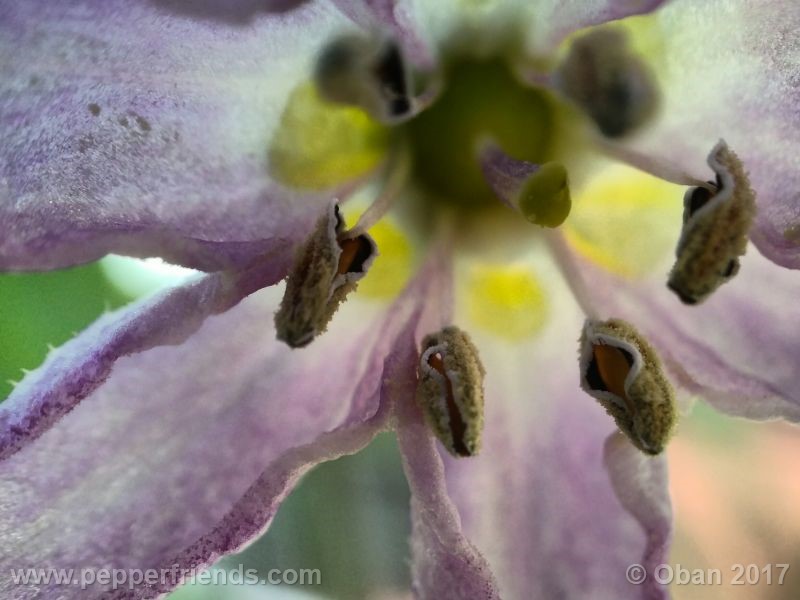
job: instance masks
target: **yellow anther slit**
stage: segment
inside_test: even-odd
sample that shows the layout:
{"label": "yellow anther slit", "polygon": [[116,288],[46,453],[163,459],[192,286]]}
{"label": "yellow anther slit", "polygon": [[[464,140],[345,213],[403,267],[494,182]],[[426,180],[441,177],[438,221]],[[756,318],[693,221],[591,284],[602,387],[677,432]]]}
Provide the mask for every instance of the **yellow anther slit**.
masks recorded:
{"label": "yellow anther slit", "polygon": [[362,263],[371,253],[371,247],[369,241],[363,236],[357,236],[359,237],[340,240],[338,242],[341,249],[337,269],[337,273],[341,275],[350,272],[358,271],[361,266],[357,263]]}
{"label": "yellow anther slit", "polygon": [[580,366],[581,370],[581,387],[601,404],[635,446],[648,455],[656,455],[663,451],[674,430],[677,417],[677,410],[672,387],[663,371],[658,355],[643,336],[628,323],[619,319],[612,319],[605,321],[587,320],[581,336]]}
{"label": "yellow anther slit", "polygon": [[428,360],[428,364],[441,375],[445,383],[445,400],[450,422],[449,422],[452,435],[454,451],[461,456],[469,456],[470,452],[465,446],[464,441],[466,430],[466,425],[462,419],[455,401],[452,383],[447,375],[442,357],[438,353],[430,356]]}
{"label": "yellow anther slit", "polygon": [[428,425],[447,450],[455,457],[470,457],[479,453],[483,426],[483,382],[484,372],[476,348],[466,333],[453,325],[428,335],[423,339],[419,367],[419,379],[416,396],[417,402],[423,412]]}
{"label": "yellow anther slit", "polygon": [[627,402],[627,396],[625,390],[624,384],[630,369],[629,363],[622,351],[614,346],[599,344],[593,346],[593,352],[594,356],[600,376],[607,390],[623,399]]}

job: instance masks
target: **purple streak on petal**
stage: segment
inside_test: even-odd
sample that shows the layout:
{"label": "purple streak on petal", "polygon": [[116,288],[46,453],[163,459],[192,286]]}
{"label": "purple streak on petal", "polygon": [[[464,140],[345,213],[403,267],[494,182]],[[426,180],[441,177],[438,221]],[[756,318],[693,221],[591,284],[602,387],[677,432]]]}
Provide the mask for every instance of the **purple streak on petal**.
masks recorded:
{"label": "purple streak on petal", "polygon": [[643,600],[663,600],[669,598],[668,590],[655,579],[656,567],[667,562],[672,533],[672,509],[668,491],[667,465],[665,456],[651,457],[646,456],[634,447],[623,434],[616,432],[607,439],[604,449],[604,463],[609,474],[613,488],[622,506],[633,515],[647,534],[647,546],[639,563],[645,568],[647,576],[641,586]]}
{"label": "purple streak on petal", "polygon": [[537,20],[541,21],[541,39],[546,41],[545,47],[552,48],[573,32],[588,27],[598,25],[630,16],[650,13],[667,4],[669,0],[554,0],[537,7]]}
{"label": "purple streak on petal", "polygon": [[460,600],[465,598],[487,600],[500,598],[496,582],[487,562],[462,532],[458,511],[448,496],[445,484],[443,463],[435,445],[435,439],[424,421],[415,400],[417,351],[413,337],[403,340],[407,347],[407,359],[394,376],[394,385],[390,393],[396,407],[399,446],[412,495],[411,505],[412,517],[412,585],[415,596],[421,600]]}
{"label": "purple streak on petal", "polygon": [[516,197],[522,184],[532,175],[540,169],[540,165],[515,159],[506,154],[500,147],[491,142],[485,142],[479,152],[480,165],[485,179],[500,200],[510,208],[520,210],[516,204]]}
{"label": "purple streak on petal", "polygon": [[309,5],[283,15],[260,15],[245,26],[174,16],[149,2],[70,0],[56,3],[36,0],[4,4],[0,12],[0,223],[0,269],[48,269],[90,261],[110,252],[140,256],[161,256],[171,262],[205,270],[247,266],[257,255],[274,250],[303,231],[327,198],[290,192],[269,179],[266,165],[270,136],[290,89],[308,72],[320,40],[347,21],[337,11],[323,5]]}
{"label": "purple streak on petal", "polygon": [[458,512],[447,494],[442,461],[437,451],[435,439],[425,423],[415,399],[419,342],[425,335],[452,323],[453,297],[453,268],[450,243],[444,237],[432,250],[426,266],[431,284],[426,291],[426,300],[415,329],[406,331],[397,341],[395,360],[387,370],[384,387],[385,398],[393,406],[399,446],[411,492],[412,540],[412,587],[416,598],[424,600],[499,599],[494,578],[486,561],[462,533]]}
{"label": "purple streak on petal", "polygon": [[794,269],[800,268],[800,169],[796,160],[800,149],[800,82],[796,57],[800,49],[800,40],[796,33],[800,26],[800,10],[793,0],[759,3],[741,1],[711,0],[700,3],[685,0],[673,2],[658,14],[659,58],[654,64],[661,85],[662,97],[661,117],[636,145],[640,150],[675,163],[689,173],[702,172],[705,155],[717,139],[724,138],[743,162],[757,196],[757,217],[751,236],[759,251],[775,263]]}
{"label": "purple streak on petal", "polygon": [[[549,309],[545,328],[524,341],[508,341],[471,325],[468,316],[460,315],[458,324],[470,332],[479,349],[486,371],[486,407],[483,449],[477,457],[460,460],[445,457],[448,489],[461,514],[465,532],[491,564],[505,600],[536,598],[648,598],[644,591],[626,582],[626,567],[641,560],[649,541],[636,518],[620,505],[602,462],[603,447],[615,424],[593,400],[580,390],[576,343],[584,317],[558,278],[540,277]],[[536,273],[554,273],[542,263]]]}
{"label": "purple streak on petal", "polygon": [[435,58],[429,43],[423,39],[412,4],[409,0],[333,0],[341,12],[361,27],[385,29],[397,39],[403,48],[408,59],[417,67],[424,70],[431,70],[435,65]]}
{"label": "purple streak on petal", "polygon": [[741,260],[741,269],[733,280],[718,290],[701,305],[685,306],[665,286],[668,265],[642,280],[625,280],[583,260],[577,261],[590,290],[596,307],[603,317],[616,316],[631,321],[655,345],[677,382],[690,391],[699,395],[724,412],[753,419],[772,419],[780,417],[800,423],[800,394],[796,375],[800,367],[800,308],[797,299],[800,295],[800,281],[794,271],[777,266],[751,248]]}
{"label": "purple streak on petal", "polygon": [[[294,351],[276,341],[271,315],[279,299],[280,289],[264,290],[225,313],[210,318],[181,346],[165,346],[120,359],[106,382],[42,436],[0,464],[0,547],[0,595],[32,593],[30,588],[14,587],[8,573],[11,567],[185,569],[207,565],[221,555],[241,548],[268,525],[278,506],[302,473],[318,462],[358,450],[386,425],[389,409],[380,399],[388,370],[397,359],[397,340],[414,336],[430,282],[426,271],[392,307],[360,303],[356,299],[344,304],[328,331],[304,350]],[[43,588],[38,598],[152,598],[169,589],[170,585],[140,586],[111,593],[106,587],[96,585],[84,590],[61,586]]]}

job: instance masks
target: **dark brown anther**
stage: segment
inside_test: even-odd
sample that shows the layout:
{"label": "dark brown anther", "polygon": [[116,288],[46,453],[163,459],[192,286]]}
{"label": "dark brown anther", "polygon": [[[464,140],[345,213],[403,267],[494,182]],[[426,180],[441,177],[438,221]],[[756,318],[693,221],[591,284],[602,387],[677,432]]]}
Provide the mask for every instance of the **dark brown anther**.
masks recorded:
{"label": "dark brown anther", "polygon": [[395,121],[411,113],[412,105],[408,70],[399,47],[394,40],[360,35],[346,35],[331,42],[318,57],[315,72],[315,81],[322,96],[329,101],[358,106],[378,120],[385,122]]}
{"label": "dark brown anther", "polygon": [[654,349],[629,323],[618,319],[613,319],[606,321],[587,321],[582,332],[580,358],[581,387],[601,404],[635,446],[647,454],[655,455],[663,451],[674,429],[677,415],[673,389],[663,372],[660,361]]}
{"label": "dark brown anther", "polygon": [[562,92],[589,115],[603,134],[611,138],[621,137],[636,129],[648,120],[657,110],[659,99],[657,84],[647,65],[630,48],[625,34],[618,29],[605,28],[594,30],[574,40],[567,56],[557,71],[556,84]]}
{"label": "dark brown anther", "polygon": [[693,305],[702,302],[721,285],[736,275],[739,270],[739,257],[746,252],[749,230],[755,217],[755,196],[739,159],[727,146],[723,140],[714,147],[708,158],[708,164],[716,172],[716,181],[709,183],[707,187],[689,188],[684,197],[683,227],[676,251],[677,260],[669,276],[668,285],[685,304]]}
{"label": "dark brown anther", "polygon": [[364,277],[377,254],[377,247],[368,233],[349,238],[344,230],[345,225],[337,206],[333,205],[318,222],[313,233],[299,249],[293,266],[289,274],[283,299],[275,318],[277,337],[293,348],[303,347],[324,331],[340,304],[348,294],[356,289],[359,280]]}
{"label": "dark brown anther", "polygon": [[476,348],[466,333],[452,326],[424,338],[419,368],[419,382],[417,390],[417,400],[424,413],[427,422],[437,437],[452,455],[459,457],[475,456],[479,451],[483,424],[483,382],[484,372]]}

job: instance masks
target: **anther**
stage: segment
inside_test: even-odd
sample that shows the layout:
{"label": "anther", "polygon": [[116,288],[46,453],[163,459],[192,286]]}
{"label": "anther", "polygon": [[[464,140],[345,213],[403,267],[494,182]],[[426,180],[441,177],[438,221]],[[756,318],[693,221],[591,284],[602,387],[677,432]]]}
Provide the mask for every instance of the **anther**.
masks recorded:
{"label": "anther", "polygon": [[663,372],[659,358],[652,346],[627,322],[616,319],[605,321],[587,320],[582,331],[580,357],[581,387],[601,404],[635,446],[646,454],[655,455],[663,451],[675,427],[677,413],[673,389]]}
{"label": "anther", "polygon": [[656,111],[659,99],[657,85],[647,65],[629,48],[627,38],[621,30],[607,29],[598,29],[580,37],[574,41],[565,59],[557,71],[555,82],[562,92],[589,115],[603,134],[609,137],[620,137],[637,128],[649,119]]}
{"label": "anther", "polygon": [[283,299],[275,317],[277,337],[293,348],[303,347],[325,330],[338,307],[348,294],[356,289],[359,280],[364,277],[377,254],[377,248],[372,238],[366,233],[351,236],[345,230],[345,224],[336,205],[332,206],[318,222],[312,234],[300,248],[288,277]]}
{"label": "anther", "polygon": [[327,46],[318,57],[315,70],[315,81],[322,96],[329,101],[359,106],[379,121],[390,122],[399,120],[412,113],[413,101],[409,94],[409,75],[399,46],[392,40],[353,35],[348,35],[337,39]]}
{"label": "anther", "polygon": [[755,196],[741,162],[724,141],[720,141],[709,154],[708,163],[716,175],[716,180],[705,187],[689,188],[684,197],[683,227],[676,251],[677,260],[669,276],[668,285],[685,304],[697,304],[704,300],[722,284],[731,279],[739,271],[739,257],[745,253],[750,229],[755,215]]}
{"label": "anther", "polygon": [[428,424],[446,449],[456,457],[474,456],[479,452],[483,425],[484,396],[483,387],[484,370],[479,358],[477,349],[466,333],[453,325],[427,336],[423,340],[419,368],[419,380],[416,397]]}
{"label": "anther", "polygon": [[508,155],[498,146],[492,142],[486,141],[479,146],[479,160],[484,177],[498,198],[510,207],[519,211],[529,222],[546,227],[558,227],[566,220],[571,208],[571,200],[567,172],[564,166],[559,163],[551,162],[540,165],[516,159]]}

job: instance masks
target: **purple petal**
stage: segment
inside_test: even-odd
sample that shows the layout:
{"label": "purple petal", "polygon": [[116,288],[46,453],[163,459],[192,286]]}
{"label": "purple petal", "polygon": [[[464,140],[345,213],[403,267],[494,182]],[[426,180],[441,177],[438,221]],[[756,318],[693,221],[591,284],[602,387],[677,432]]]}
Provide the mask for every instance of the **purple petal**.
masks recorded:
{"label": "purple petal", "polygon": [[213,274],[179,287],[173,288],[102,317],[86,330],[50,354],[43,365],[24,379],[0,406],[0,460],[20,450],[26,443],[36,439],[85,398],[94,392],[108,377],[116,362],[123,357],[140,353],[158,346],[180,344],[199,329],[208,317],[228,310],[252,292],[275,283],[283,277],[290,259],[289,252],[267,258],[258,267],[236,274]]}
{"label": "purple petal", "polygon": [[[653,155],[671,160],[691,174],[705,175],[704,156],[717,139],[724,138],[742,161],[756,193],[758,212],[752,238],[759,250],[773,261],[791,268],[800,268],[800,170],[797,165],[800,124],[798,104],[800,93],[796,56],[800,49],[800,41],[796,33],[800,25],[800,12],[791,0],[753,4],[745,0],[712,0],[707,2],[674,2],[658,13],[657,26],[643,33],[658,50],[657,56],[650,57],[659,77],[663,94],[662,117],[639,146]],[[658,31],[657,42],[652,39],[653,31]]]}
{"label": "purple petal", "polygon": [[657,267],[647,279],[629,280],[613,275],[584,261],[580,264],[594,303],[603,316],[616,316],[630,321],[654,344],[679,383],[692,392],[700,395],[719,409],[732,414],[755,419],[784,418],[800,422],[800,396],[796,376],[800,368],[800,306],[796,300],[800,295],[800,280],[795,272],[775,265],[751,248],[742,259],[739,273],[701,305],[685,306],[666,286],[667,267],[661,272]]}
{"label": "purple petal", "polygon": [[665,599],[669,597],[666,589],[655,580],[656,568],[668,560],[669,545],[672,537],[672,509],[668,493],[667,465],[665,456],[651,457],[645,455],[637,449],[620,433],[614,433],[607,439],[604,450],[604,461],[615,492],[623,507],[632,514],[648,534],[646,550],[640,564],[645,569],[646,577],[641,585],[642,596],[649,600]]}
{"label": "purple petal", "polygon": [[[594,400],[580,390],[576,344],[583,317],[563,285],[554,277],[543,281],[547,306],[545,326],[520,342],[502,337],[502,328],[491,334],[465,314],[458,322],[470,332],[480,351],[486,371],[485,429],[482,452],[471,459],[446,459],[448,489],[461,514],[465,532],[487,558],[499,582],[503,598],[524,600],[530,598],[651,598],[647,591],[626,581],[626,568],[654,553],[653,541],[668,522],[642,519],[616,497],[620,490],[639,483],[636,477],[614,486],[603,466],[603,447],[615,425]],[[664,480],[648,490],[663,500],[668,495]],[[538,273],[553,272],[543,265]]]}
{"label": "purple petal", "polygon": [[[208,564],[224,553],[234,552],[264,530],[296,480],[315,463],[358,450],[387,425],[388,405],[379,404],[385,361],[396,361],[396,341],[414,333],[428,282],[423,276],[389,310],[353,300],[343,307],[328,332],[303,351],[293,351],[276,341],[271,317],[281,290],[265,290],[223,314],[209,319],[181,346],[164,346],[118,360],[108,380],[53,428],[0,465],[3,486],[0,495],[0,542],[4,550],[0,568],[0,593],[31,591],[11,585],[10,568],[48,568],[187,569]],[[74,586],[44,587],[39,598],[151,598],[171,588],[174,580],[110,592],[107,586],[95,585],[83,591]],[[56,376],[49,380],[54,387],[61,383]]]}
{"label": "purple petal", "polygon": [[290,89],[309,72],[319,41],[346,22],[336,10],[322,5],[309,5],[281,15],[259,14],[246,25],[180,16],[156,2],[71,0],[56,3],[36,0],[4,4],[0,13],[0,130],[3,141],[0,159],[0,269],[47,269],[90,261],[110,252],[140,256],[159,255],[171,262],[208,270],[247,265],[256,255],[275,250],[307,229],[324,198],[287,192],[267,177],[267,158],[270,135]]}

